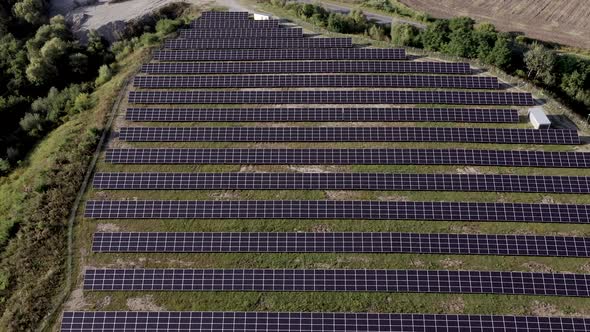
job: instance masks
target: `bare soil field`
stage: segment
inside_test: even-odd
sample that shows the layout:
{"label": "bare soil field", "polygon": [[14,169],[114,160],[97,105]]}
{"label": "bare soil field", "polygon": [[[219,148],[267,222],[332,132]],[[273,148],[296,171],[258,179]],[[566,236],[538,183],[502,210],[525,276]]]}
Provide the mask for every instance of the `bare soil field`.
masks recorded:
{"label": "bare soil field", "polygon": [[468,0],[401,0],[399,1],[415,9],[426,12],[436,17],[469,16],[479,21],[487,21],[493,23],[502,31],[511,31],[524,32],[527,36],[537,39],[554,42],[577,47],[590,48],[590,2],[585,0]]}

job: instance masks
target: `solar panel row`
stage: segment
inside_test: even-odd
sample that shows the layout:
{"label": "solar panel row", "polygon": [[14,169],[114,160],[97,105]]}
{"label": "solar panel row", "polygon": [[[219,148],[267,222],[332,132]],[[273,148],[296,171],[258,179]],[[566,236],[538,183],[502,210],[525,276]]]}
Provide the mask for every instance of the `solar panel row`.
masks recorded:
{"label": "solar panel row", "polygon": [[255,61],[278,60],[406,60],[405,49],[371,49],[349,48],[340,49],[336,48],[328,49],[314,48],[312,49],[242,49],[234,50],[230,49],[224,50],[158,50],[154,52],[153,59],[160,61]]}
{"label": "solar panel row", "polygon": [[508,105],[525,106],[534,104],[531,93],[496,92],[431,91],[407,91],[402,91],[129,91],[129,103],[148,104],[307,104],[440,104],[483,105]]}
{"label": "solar panel row", "polygon": [[190,27],[194,29],[264,29],[269,28],[273,29],[279,27],[279,20],[222,20],[207,20],[196,20],[191,22]]}
{"label": "solar panel row", "polygon": [[126,164],[265,164],[320,165],[330,164],[341,165],[395,165],[399,164],[410,165],[469,165],[490,166],[586,168],[590,167],[590,153],[572,152],[564,152],[489,150],[439,149],[237,149],[107,149],[105,158],[107,162]]}
{"label": "solar panel row", "polygon": [[96,173],[92,185],[98,189],[114,190],[118,189],[135,190],[201,190],[206,189],[267,190],[271,189],[294,190],[407,190],[430,191],[468,191],[491,192],[535,192],[558,193],[590,193],[590,177],[566,176],[491,175],[483,174],[412,174],[358,173],[243,173]]}
{"label": "solar panel row", "polygon": [[211,30],[180,29],[180,38],[187,39],[201,39],[222,38],[226,39],[245,38],[303,38],[304,36],[301,28],[284,28],[278,29],[245,29]]}
{"label": "solar panel row", "polygon": [[241,39],[238,38],[234,39],[170,39],[165,41],[164,48],[171,49],[286,49],[309,48],[345,48],[352,47],[352,42],[350,38],[307,38],[285,39]]}
{"label": "solar panel row", "polygon": [[229,12],[211,11],[205,11],[200,16],[199,20],[249,20],[249,12],[237,12],[233,11]]}
{"label": "solar panel row", "polygon": [[467,63],[420,62],[384,61],[309,61],[302,62],[285,61],[276,61],[272,62],[223,62],[205,63],[191,62],[149,63],[142,66],[141,72],[152,74],[205,74],[224,73],[233,74],[254,73],[258,74],[263,73],[427,73],[450,74],[468,74],[472,71]]}
{"label": "solar panel row", "polygon": [[200,76],[135,76],[133,86],[141,88],[237,88],[250,87],[254,88],[267,87],[377,87],[409,88],[413,87],[420,88],[451,88],[474,89],[499,89],[499,83],[496,77],[448,76],[442,76],[426,75],[422,76],[408,75],[248,75],[228,75],[214,76],[210,75]]}
{"label": "solar panel row", "polygon": [[172,201],[136,200],[132,201],[88,200],[86,206],[85,217],[100,219],[266,219],[355,219],[378,220],[419,220],[442,221],[497,221],[573,223],[590,224],[590,205],[556,204],[485,203],[465,202],[404,202],[382,201],[224,201]]}
{"label": "solar panel row", "polygon": [[488,332],[493,331],[516,332],[587,332],[590,328],[590,319],[578,317],[491,316],[485,315],[398,314],[376,313],[324,313],[300,312],[280,313],[258,312],[152,312],[147,311],[137,312],[64,312],[61,325],[61,332],[80,332],[84,331],[103,332],[119,332],[123,331],[144,332],[184,331],[251,332],[358,332],[362,331],[379,332],[405,331],[410,332]]}
{"label": "solar panel row", "polygon": [[148,290],[161,291],[320,291],[373,292],[462,293],[505,294],[548,295],[590,297],[590,275],[577,274],[483,271],[411,270],[319,270],[216,269],[85,269],[83,290],[103,291],[108,290],[112,291],[123,290],[144,291]]}
{"label": "solar panel row", "polygon": [[125,119],[129,121],[170,122],[300,122],[346,121],[361,122],[478,122],[514,123],[519,121],[518,111],[509,109],[436,108],[127,108]]}
{"label": "solar panel row", "polygon": [[576,130],[563,129],[538,130],[532,129],[462,128],[432,127],[274,127],[270,128],[252,127],[121,127],[118,138],[123,141],[142,142],[148,141],[163,142],[218,141],[229,142],[456,142],[479,143],[534,144],[581,144]]}
{"label": "solar panel row", "polygon": [[100,253],[120,252],[143,253],[151,252],[174,253],[206,253],[215,252],[232,253],[241,252],[268,253],[402,253],[437,254],[535,256],[590,257],[590,238],[553,236],[514,235],[460,234],[377,233],[302,233],[298,232],[288,233],[185,233],[171,232],[151,233],[147,232],[139,233],[113,233],[99,232],[94,234],[92,250]]}

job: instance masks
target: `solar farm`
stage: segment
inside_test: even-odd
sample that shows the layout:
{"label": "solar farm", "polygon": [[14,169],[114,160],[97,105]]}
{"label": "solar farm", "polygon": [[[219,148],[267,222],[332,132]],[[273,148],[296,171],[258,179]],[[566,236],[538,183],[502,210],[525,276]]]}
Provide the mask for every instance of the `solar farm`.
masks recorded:
{"label": "solar farm", "polygon": [[216,331],[221,332],[324,331],[590,331],[590,156],[579,128],[534,129],[526,117],[527,108],[541,103],[531,95],[467,64],[415,57],[400,49],[381,49],[353,44],[351,39],[307,35],[303,29],[279,20],[255,20],[246,12],[206,12],[162,46],[133,79],[87,193],[77,236],[80,266],[78,289],[83,295],[82,306],[67,305],[60,324],[61,331]]}

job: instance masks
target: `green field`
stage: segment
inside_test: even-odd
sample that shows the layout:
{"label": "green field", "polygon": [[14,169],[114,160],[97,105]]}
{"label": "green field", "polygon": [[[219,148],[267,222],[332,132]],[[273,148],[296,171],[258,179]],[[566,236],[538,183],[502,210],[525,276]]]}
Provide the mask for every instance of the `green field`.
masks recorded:
{"label": "green field", "polygon": [[[79,215],[75,241],[79,274],[77,288],[81,287],[83,268],[125,268],[148,267],[171,268],[280,268],[325,269],[343,268],[485,270],[590,273],[590,259],[571,258],[398,254],[109,254],[94,254],[90,249],[94,231],[227,231],[239,232],[260,231],[300,231],[315,232],[335,231],[512,234],[562,235],[590,236],[590,227],[583,225],[524,223],[347,220],[86,220]],[[342,311],[544,315],[590,315],[590,299],[558,297],[449,294],[273,292],[84,292],[83,301],[69,301],[66,310],[137,310]],[[590,204],[590,195],[498,193],[372,191],[203,190],[199,191],[98,191],[90,188],[85,199],[238,200],[320,200],[324,199],[355,200],[460,201],[485,202],[570,203]],[[491,174],[548,175],[590,175],[590,169],[562,169],[454,166],[370,166],[366,165],[334,166],[268,165],[116,165],[105,163],[102,157],[96,171],[137,172],[285,172],[308,171],[408,173],[457,173],[461,172]],[[524,149],[554,151],[574,151],[582,147],[557,146],[433,143],[319,143],[311,145],[306,143],[128,143],[112,139],[109,147],[189,147],[212,148],[234,147],[265,148],[405,148]],[[512,128],[529,128],[522,118],[519,124],[415,123],[355,123],[354,126],[446,126]],[[122,106],[114,131],[120,126],[269,126],[269,123],[146,123],[138,124],[126,123],[122,118],[126,104]],[[351,123],[282,123],[281,126],[351,126]]]}

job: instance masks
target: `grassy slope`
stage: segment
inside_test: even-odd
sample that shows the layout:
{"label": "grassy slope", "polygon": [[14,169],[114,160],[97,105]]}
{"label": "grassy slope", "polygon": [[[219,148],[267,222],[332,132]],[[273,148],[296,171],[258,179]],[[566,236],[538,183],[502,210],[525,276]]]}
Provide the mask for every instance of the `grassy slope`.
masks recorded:
{"label": "grassy slope", "polygon": [[[587,259],[564,258],[397,254],[393,255],[357,254],[96,254],[89,252],[93,233],[98,230],[123,231],[387,231],[442,233],[498,233],[590,235],[590,229],[583,225],[455,222],[327,220],[110,220],[106,221],[86,220],[80,217],[77,232],[77,246],[82,266],[99,267],[224,268],[388,268],[415,269],[459,269],[590,272],[590,267]],[[330,293],[310,293],[234,292],[230,293],[194,292],[86,292],[83,304],[69,309],[104,310],[138,310],[137,306],[130,306],[129,298],[141,298],[152,306],[139,307],[139,309],[184,310],[257,310],[280,311],[358,311],[409,312],[494,314],[590,315],[590,299],[549,297],[440,294]],[[485,193],[398,192],[282,191],[96,191],[91,188],[85,197],[89,199],[302,199],[395,199],[447,201],[481,201],[530,202],[553,201],[563,203],[573,202],[590,204],[590,195],[572,195]],[[250,171],[294,171],[287,166],[191,165],[138,165],[132,166],[112,165],[101,162],[98,166],[98,171],[151,171],[220,172],[245,170]],[[463,166],[322,166],[327,171],[376,172],[418,172],[422,173],[457,172]],[[442,147],[499,148],[518,149],[522,146],[461,144],[327,143],[313,146],[340,147],[399,147],[406,146],[435,148]],[[151,143],[131,144],[114,141],[111,146],[159,147],[163,146],[204,147],[308,147],[308,144],[248,144],[202,143],[167,144]],[[590,170],[573,170],[522,168],[474,167],[470,169],[485,173],[590,175]],[[570,151],[571,147],[526,147]],[[219,125],[200,122],[199,126]],[[118,125],[126,125],[122,120]]]}

